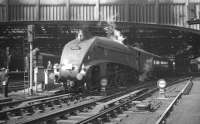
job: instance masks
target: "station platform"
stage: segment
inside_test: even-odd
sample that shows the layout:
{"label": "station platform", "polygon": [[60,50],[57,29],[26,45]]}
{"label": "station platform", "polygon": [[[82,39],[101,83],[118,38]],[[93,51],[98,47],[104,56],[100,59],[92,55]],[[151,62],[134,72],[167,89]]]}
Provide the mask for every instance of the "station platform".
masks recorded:
{"label": "station platform", "polygon": [[195,78],[193,81],[193,86],[189,94],[190,95],[184,95],[180,101],[174,108],[174,109],[171,113],[166,121],[166,124],[199,124],[200,122],[200,78]]}

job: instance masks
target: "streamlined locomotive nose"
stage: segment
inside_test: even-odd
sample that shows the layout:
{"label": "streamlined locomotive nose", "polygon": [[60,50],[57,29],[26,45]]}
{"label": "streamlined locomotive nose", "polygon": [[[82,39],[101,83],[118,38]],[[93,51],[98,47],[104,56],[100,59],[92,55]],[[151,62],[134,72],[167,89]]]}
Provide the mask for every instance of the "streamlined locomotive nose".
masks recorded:
{"label": "streamlined locomotive nose", "polygon": [[78,72],[77,70],[69,69],[68,69],[63,66],[60,68],[60,80],[72,80],[76,79],[76,74],[77,76]]}

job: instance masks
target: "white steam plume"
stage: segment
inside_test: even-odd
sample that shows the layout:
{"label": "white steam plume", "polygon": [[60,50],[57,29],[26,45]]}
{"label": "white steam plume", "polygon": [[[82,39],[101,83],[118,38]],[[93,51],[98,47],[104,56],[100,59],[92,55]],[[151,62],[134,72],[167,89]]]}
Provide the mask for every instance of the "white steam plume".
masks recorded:
{"label": "white steam plume", "polygon": [[126,39],[125,38],[120,31],[116,29],[116,24],[115,23],[117,16],[118,18],[118,13],[117,15],[113,15],[109,18],[107,22],[108,26],[107,25],[104,29],[106,32],[108,37],[113,40],[122,44],[124,43],[122,42]]}

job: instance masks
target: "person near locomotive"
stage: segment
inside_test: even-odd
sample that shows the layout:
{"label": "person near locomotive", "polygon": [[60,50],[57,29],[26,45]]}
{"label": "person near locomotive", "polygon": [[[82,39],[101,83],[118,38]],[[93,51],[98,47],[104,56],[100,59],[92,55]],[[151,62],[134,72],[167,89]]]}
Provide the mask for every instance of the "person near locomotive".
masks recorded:
{"label": "person near locomotive", "polygon": [[9,68],[11,57],[10,51],[10,47],[6,47],[6,61],[5,62],[6,68],[4,68],[4,67],[0,69],[0,81],[2,85],[2,90],[4,94],[5,97],[8,97],[8,83],[9,75],[8,74]]}
{"label": "person near locomotive", "polygon": [[5,97],[8,97],[8,69],[2,68],[0,71],[0,81],[2,85],[2,90],[3,92]]}

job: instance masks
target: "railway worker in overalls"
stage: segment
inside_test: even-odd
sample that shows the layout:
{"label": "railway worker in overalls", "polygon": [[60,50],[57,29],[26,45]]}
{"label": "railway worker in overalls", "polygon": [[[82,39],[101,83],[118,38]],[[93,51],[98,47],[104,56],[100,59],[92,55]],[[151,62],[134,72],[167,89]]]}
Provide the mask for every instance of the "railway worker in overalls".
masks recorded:
{"label": "railway worker in overalls", "polygon": [[2,68],[0,71],[0,81],[2,84],[2,89],[5,97],[8,97],[8,69]]}

